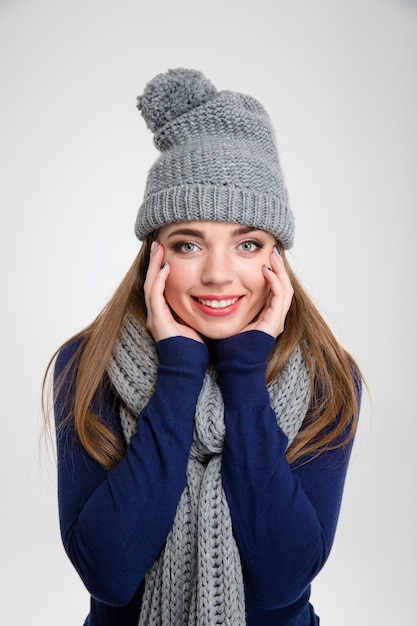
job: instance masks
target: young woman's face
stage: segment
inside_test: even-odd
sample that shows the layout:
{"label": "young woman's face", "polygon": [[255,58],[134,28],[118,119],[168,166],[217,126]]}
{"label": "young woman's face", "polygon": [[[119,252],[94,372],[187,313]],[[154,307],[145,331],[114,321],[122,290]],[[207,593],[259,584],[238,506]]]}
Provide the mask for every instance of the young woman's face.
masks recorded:
{"label": "young woman's face", "polygon": [[263,275],[262,266],[270,264],[270,255],[276,242],[272,235],[264,231],[229,223],[201,221],[189,221],[166,225],[158,231],[158,241],[164,248],[164,260],[169,262],[170,270],[165,287],[165,297],[172,310],[182,322],[208,338],[221,339],[237,334],[253,321],[265,305],[269,292],[269,288]]}

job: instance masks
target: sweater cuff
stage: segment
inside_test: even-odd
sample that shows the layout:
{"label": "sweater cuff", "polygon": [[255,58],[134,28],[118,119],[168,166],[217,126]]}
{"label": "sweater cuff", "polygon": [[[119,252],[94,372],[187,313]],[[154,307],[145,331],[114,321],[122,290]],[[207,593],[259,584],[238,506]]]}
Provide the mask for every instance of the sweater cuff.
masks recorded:
{"label": "sweater cuff", "polygon": [[248,331],[219,342],[216,347],[216,351],[218,359],[216,369],[219,375],[218,381],[222,392],[224,402],[227,407],[258,406],[269,405],[269,397],[266,385],[265,376],[267,365],[267,358],[275,342],[274,338],[270,335],[261,331]]}
{"label": "sweater cuff", "polygon": [[257,330],[250,330],[219,341],[216,346],[216,353],[219,364],[225,365],[227,363],[229,367],[245,370],[244,367],[266,362],[267,358],[275,343],[275,338],[265,332]]}
{"label": "sweater cuff", "polygon": [[169,366],[188,366],[194,370],[205,370],[208,364],[209,358],[209,354],[207,346],[203,343],[190,338],[179,336],[175,336],[157,342],[156,346],[160,358],[161,364]]}

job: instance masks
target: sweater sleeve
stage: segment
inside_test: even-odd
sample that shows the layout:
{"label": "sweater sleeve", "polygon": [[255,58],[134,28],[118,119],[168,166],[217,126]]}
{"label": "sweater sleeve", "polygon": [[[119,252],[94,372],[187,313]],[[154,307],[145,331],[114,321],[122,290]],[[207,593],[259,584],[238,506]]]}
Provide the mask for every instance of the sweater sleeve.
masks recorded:
{"label": "sweater sleeve", "polygon": [[294,603],[306,590],[327,559],[333,542],[352,443],[338,449],[326,452],[295,468],[291,467],[285,457],[288,439],[277,423],[276,415],[271,407],[265,380],[266,359],[275,339],[260,331],[250,331],[221,341],[217,345],[219,383],[222,390],[225,406],[226,436],[222,468],[223,483],[231,513],[234,534],[239,548],[246,584],[258,605],[265,609],[278,609]]}
{"label": "sweater sleeve", "polygon": [[[208,351],[204,344],[180,336],[160,341],[157,346],[160,358],[154,394],[138,418],[138,431],[131,439],[124,457],[112,471],[106,471],[88,455],[78,442],[65,408],[70,404],[75,390],[70,371],[54,400],[57,434],[58,470],[58,496],[61,534],[66,552],[90,593],[101,601],[114,606],[123,606],[131,600],[148,570],[161,550],[173,521],[179,499],[186,483],[186,470],[192,439],[195,408],[208,360]],[[100,401],[100,419],[117,433],[121,428],[114,401],[108,396]],[[58,354],[54,375],[56,383],[78,346],[71,344]]]}

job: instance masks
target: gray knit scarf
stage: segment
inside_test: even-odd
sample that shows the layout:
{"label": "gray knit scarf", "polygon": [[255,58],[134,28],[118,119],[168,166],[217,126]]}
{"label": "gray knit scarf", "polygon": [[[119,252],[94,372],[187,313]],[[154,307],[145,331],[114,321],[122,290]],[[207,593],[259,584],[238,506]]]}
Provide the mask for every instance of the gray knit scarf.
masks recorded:
{"label": "gray knit scarf", "polygon": [[[242,626],[246,623],[243,579],[239,553],[232,531],[231,517],[221,479],[222,450],[225,432],[223,399],[214,374],[206,373],[196,407],[194,433],[187,470],[188,481],[180,499],[174,520],[163,550],[147,574],[139,626],[208,626],[213,625]],[[119,333],[108,368],[108,374],[122,401],[120,416],[124,435],[128,443],[137,429],[137,417],[152,395],[159,361],[154,341],[149,333],[132,318],[128,317]],[[288,437],[290,446],[301,426],[308,407],[310,391],[308,370],[301,350],[298,346],[283,369],[269,387],[271,405],[276,414],[278,423]]]}

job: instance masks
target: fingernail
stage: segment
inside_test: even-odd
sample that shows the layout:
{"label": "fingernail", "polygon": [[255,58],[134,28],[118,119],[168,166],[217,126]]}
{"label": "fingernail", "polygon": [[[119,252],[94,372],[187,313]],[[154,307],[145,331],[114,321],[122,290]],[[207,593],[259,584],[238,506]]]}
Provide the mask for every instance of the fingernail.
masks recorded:
{"label": "fingernail", "polygon": [[152,252],[150,253],[156,252],[160,247],[160,245],[156,240],[152,242],[150,251]]}
{"label": "fingernail", "polygon": [[281,254],[281,253],[280,249],[278,245],[274,245],[274,252],[275,250],[279,257]]}
{"label": "fingernail", "polygon": [[163,269],[168,265],[168,261],[165,261],[162,265],[160,269],[162,270]]}
{"label": "fingernail", "polygon": [[265,264],[264,265],[264,266],[267,270],[272,272],[272,271],[271,267],[270,267]]}

